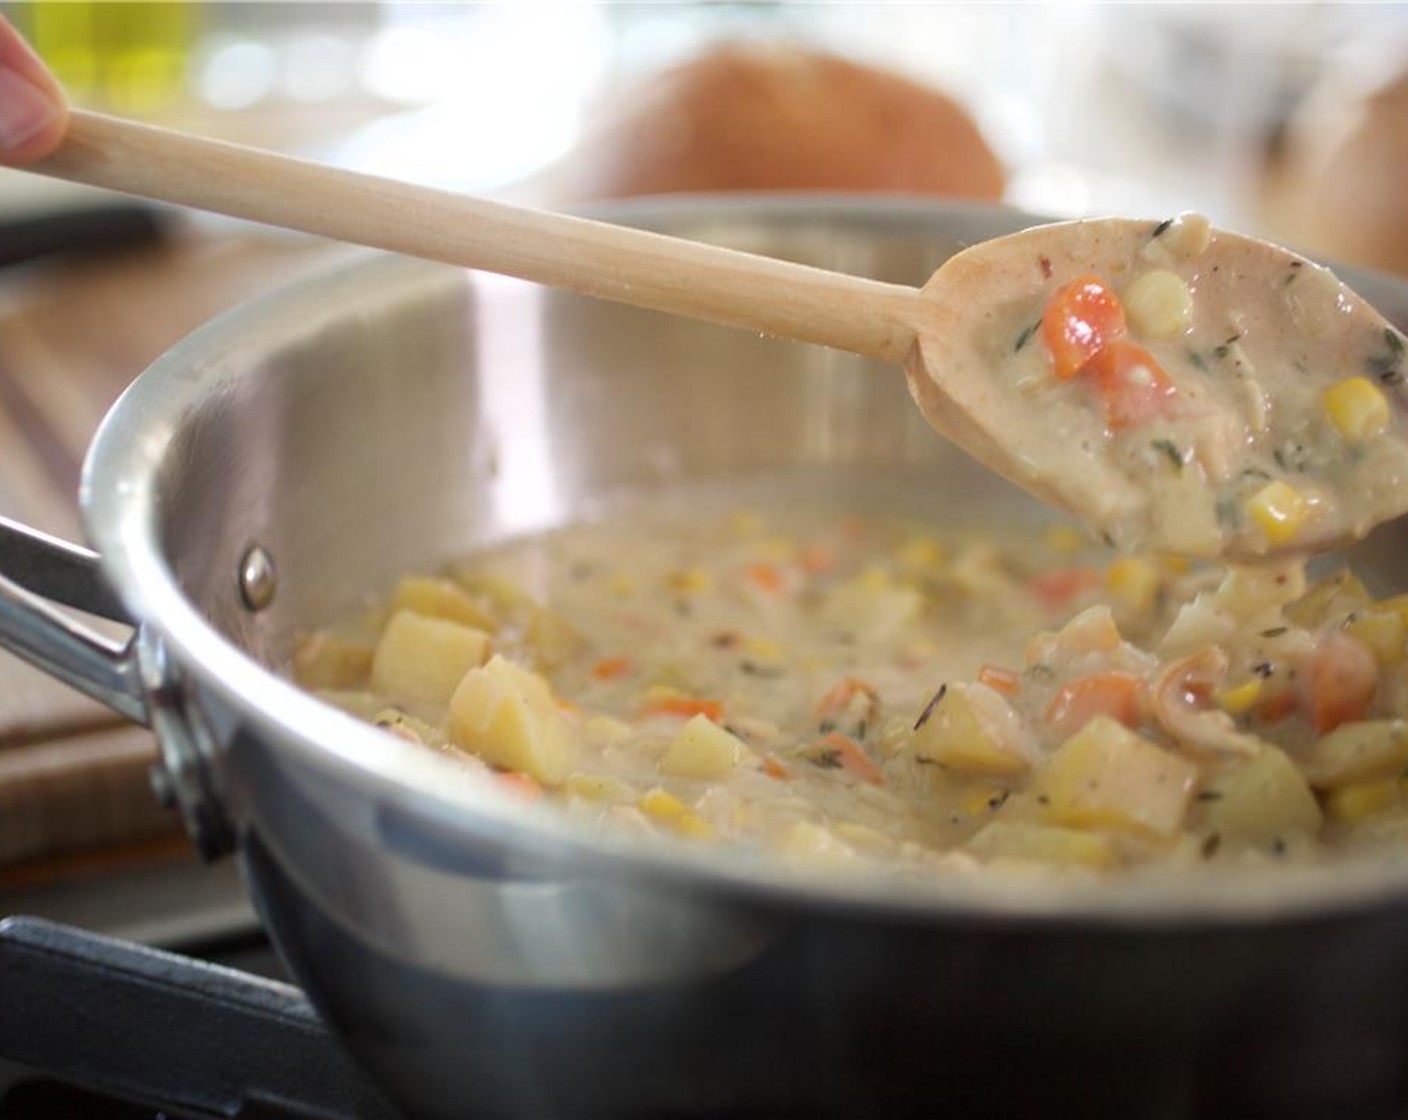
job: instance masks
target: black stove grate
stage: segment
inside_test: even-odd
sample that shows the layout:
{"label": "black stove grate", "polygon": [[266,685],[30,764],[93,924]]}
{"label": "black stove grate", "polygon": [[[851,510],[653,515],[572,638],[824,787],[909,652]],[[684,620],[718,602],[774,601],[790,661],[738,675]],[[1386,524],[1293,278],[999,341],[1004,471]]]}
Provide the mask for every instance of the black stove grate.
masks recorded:
{"label": "black stove grate", "polygon": [[0,922],[0,1120],[78,1120],[204,1120],[213,1117],[247,1120],[389,1120],[399,1115],[327,1031],[304,994],[291,985],[208,962],[127,943],[36,919],[12,918]]}

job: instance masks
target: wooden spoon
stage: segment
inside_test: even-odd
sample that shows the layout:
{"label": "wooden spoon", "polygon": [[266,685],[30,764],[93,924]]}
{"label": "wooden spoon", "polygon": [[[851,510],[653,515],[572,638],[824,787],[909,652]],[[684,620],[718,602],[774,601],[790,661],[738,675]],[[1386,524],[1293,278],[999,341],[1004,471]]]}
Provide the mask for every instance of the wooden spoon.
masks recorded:
{"label": "wooden spoon", "polygon": [[[75,110],[62,146],[30,171],[414,256],[501,273],[606,299],[827,346],[904,365],[911,391],[928,421],[941,433],[1008,478],[1083,520],[1115,545],[1241,556],[1322,548],[1349,541],[1408,508],[1408,448],[1399,386],[1407,369],[1399,333],[1323,269],[1265,242],[1209,231],[1193,217],[1173,223],[1102,220],[1043,226],[975,246],[948,260],[922,289],[860,278],[604,223],[457,195]],[[1042,312],[1080,276],[1095,276],[1129,303],[1131,328],[1116,341],[1148,346],[1150,363],[1111,373],[1093,360],[1066,381],[1052,374],[1053,331],[1082,329],[1079,313],[1041,329]],[[1361,372],[1380,399],[1346,400],[1344,409],[1374,414],[1348,437],[1327,421],[1326,391]],[[1152,366],[1168,373],[1177,390],[1138,405]],[[1138,287],[1148,273],[1161,273],[1162,304]],[[1169,330],[1170,302],[1188,301],[1188,314]],[[1130,421],[1125,404],[1149,414]]]}

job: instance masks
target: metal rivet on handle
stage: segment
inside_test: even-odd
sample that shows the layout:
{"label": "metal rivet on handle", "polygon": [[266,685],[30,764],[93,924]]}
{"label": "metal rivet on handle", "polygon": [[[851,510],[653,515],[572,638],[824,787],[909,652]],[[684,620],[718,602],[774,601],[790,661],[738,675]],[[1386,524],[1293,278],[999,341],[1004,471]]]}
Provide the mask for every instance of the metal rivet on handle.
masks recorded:
{"label": "metal rivet on handle", "polygon": [[247,609],[253,612],[261,611],[272,603],[277,585],[277,575],[272,557],[258,544],[248,549],[241,561],[239,569],[239,581],[242,600]]}

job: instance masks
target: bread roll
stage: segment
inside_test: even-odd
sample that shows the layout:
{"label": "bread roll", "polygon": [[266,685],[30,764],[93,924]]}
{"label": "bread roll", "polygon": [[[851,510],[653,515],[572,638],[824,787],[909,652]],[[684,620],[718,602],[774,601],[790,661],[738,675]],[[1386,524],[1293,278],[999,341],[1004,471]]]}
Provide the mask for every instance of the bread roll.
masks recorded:
{"label": "bread roll", "polygon": [[648,79],[618,95],[567,165],[563,183],[569,196],[584,199],[681,192],[816,190],[820,191],[881,191],[993,200],[1001,196],[1004,186],[1003,168],[964,109],[944,93],[904,78],[838,58],[778,45],[729,45],[713,50],[684,65]]}

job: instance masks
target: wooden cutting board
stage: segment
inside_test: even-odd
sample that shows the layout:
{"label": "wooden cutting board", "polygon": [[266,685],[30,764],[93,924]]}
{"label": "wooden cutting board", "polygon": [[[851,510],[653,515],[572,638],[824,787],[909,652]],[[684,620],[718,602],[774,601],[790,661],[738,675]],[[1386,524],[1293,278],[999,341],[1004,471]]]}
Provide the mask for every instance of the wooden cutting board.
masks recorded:
{"label": "wooden cutting board", "polygon": [[[70,540],[81,541],[76,499],[82,457],[102,416],[129,382],[165,349],[211,316],[254,294],[319,265],[331,250],[313,241],[183,232],[163,245],[98,258],[53,260],[0,270],[0,514]],[[180,829],[176,816],[155,806],[147,780],[156,745],[148,732],[124,723],[109,711],[0,650],[0,893],[10,884],[106,864],[94,854],[129,845],[142,852],[180,853],[181,847],[152,842]]]}

